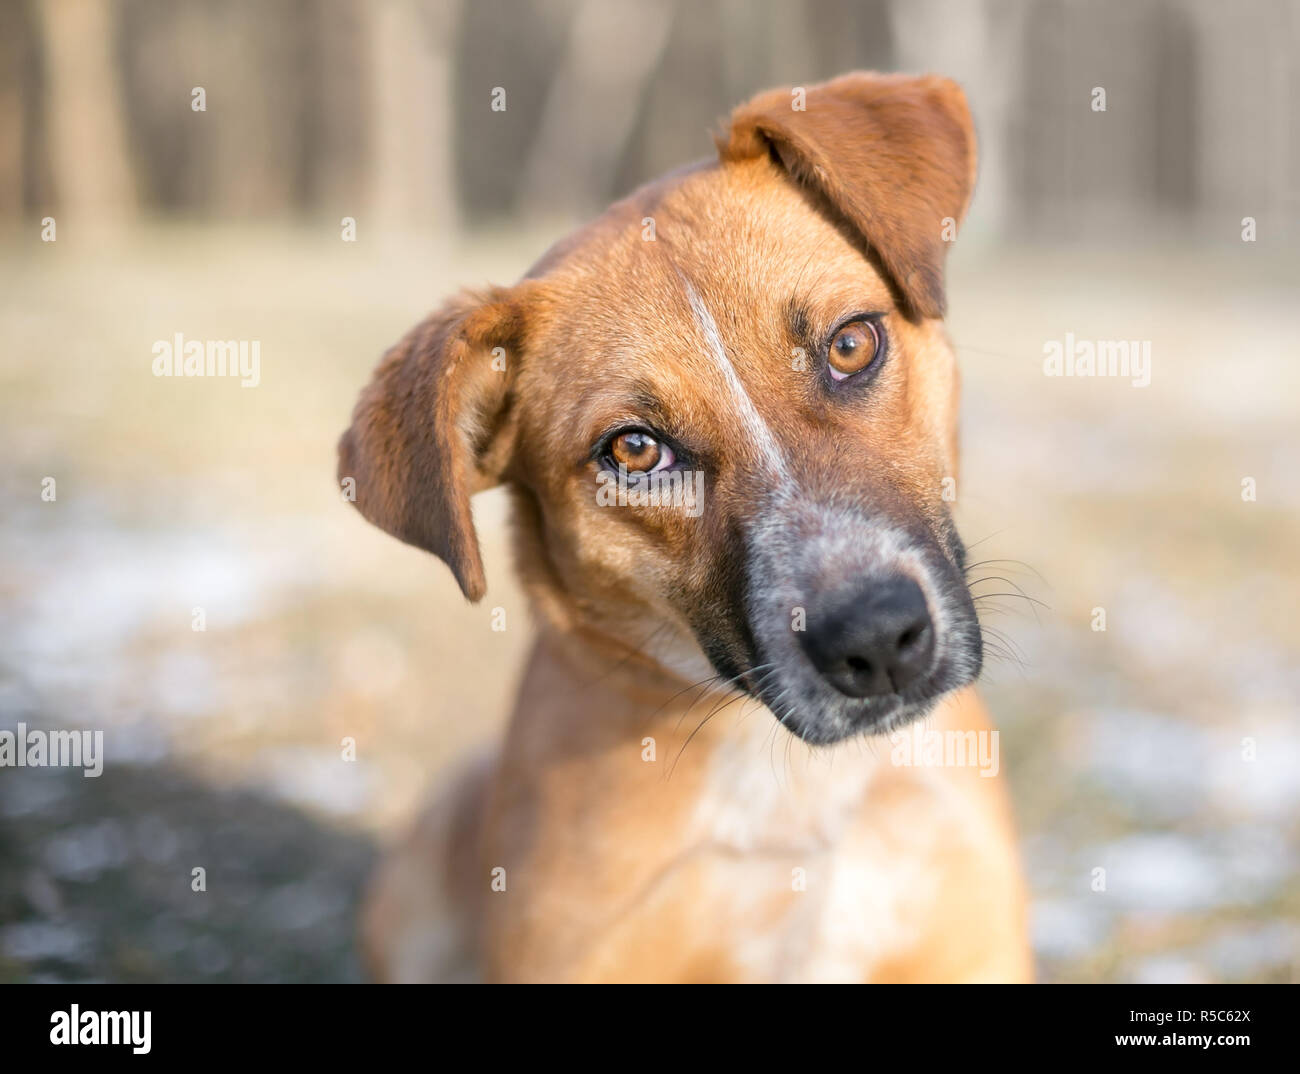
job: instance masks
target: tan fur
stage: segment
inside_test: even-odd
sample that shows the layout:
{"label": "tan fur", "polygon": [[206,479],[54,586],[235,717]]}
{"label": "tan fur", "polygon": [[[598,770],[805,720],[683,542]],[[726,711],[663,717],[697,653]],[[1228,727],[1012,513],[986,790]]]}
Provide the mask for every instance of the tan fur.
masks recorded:
{"label": "tan fur", "polygon": [[[542,628],[503,747],[440,798],[382,867],[364,914],[365,951],[377,978],[546,981],[1021,980],[1029,975],[1021,885],[1003,783],[970,769],[894,767],[886,741],[855,739],[816,750],[794,741],[758,701],[723,682],[690,687],[714,673],[698,639],[707,637],[729,656],[743,654],[737,533],[753,532],[788,485],[811,503],[831,503],[849,487],[899,524],[943,528],[942,478],[956,474],[957,367],[942,328],[942,218],[962,216],[973,184],[974,142],[961,90],[943,80],[857,74],[808,90],[808,112],[791,112],[789,91],[771,91],[738,110],[720,144],[721,162],[684,171],[637,192],[556,248],[517,287],[456,300],[392,350],[363,396],[340,451],[340,475],[356,477],[358,507],[376,524],[445,558],[471,600],[486,587],[468,505],[473,490],[505,481],[513,497],[516,558]],[[646,397],[710,482],[703,514],[596,507],[591,447],[606,429],[646,423]],[[792,371],[794,305],[818,338],[855,309],[880,312],[890,340],[890,363],[851,406]],[[987,716],[970,688],[947,695],[926,724],[939,729],[987,730]],[[505,370],[490,366],[492,347],[504,348]],[[490,886],[496,869],[504,870],[505,891]]]}

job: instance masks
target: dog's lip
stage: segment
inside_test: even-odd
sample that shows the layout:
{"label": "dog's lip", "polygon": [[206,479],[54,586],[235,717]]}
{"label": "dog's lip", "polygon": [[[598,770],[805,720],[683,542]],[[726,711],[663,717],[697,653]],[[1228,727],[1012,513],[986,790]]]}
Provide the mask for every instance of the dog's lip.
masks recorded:
{"label": "dog's lip", "polygon": [[[864,698],[852,698],[835,692],[829,685],[818,682],[818,689],[824,689],[828,696],[854,710],[855,723],[860,715],[873,720],[891,715],[895,711],[912,706],[923,706],[931,703],[945,692],[934,688],[938,679],[937,666],[933,666],[920,687],[909,687],[905,694],[896,693]],[[738,680],[748,694],[775,712],[777,707],[776,696],[768,696],[773,686],[779,686],[779,683],[770,683],[760,686],[753,681],[754,667],[741,674]],[[779,669],[769,667],[764,676]]]}
{"label": "dog's lip", "polygon": [[854,738],[887,736],[912,723],[929,715],[950,690],[937,690],[928,696],[920,699],[905,699],[896,694],[871,700],[870,706],[859,703],[844,721],[831,721],[816,716],[811,719],[805,718],[798,709],[783,713],[769,704],[769,710],[786,730],[811,746],[830,746]]}

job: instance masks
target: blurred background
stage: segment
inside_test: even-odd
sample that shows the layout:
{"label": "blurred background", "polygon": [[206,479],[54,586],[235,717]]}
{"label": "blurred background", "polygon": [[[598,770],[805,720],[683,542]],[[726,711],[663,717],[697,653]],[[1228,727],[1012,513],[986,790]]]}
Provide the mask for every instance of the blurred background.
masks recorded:
{"label": "blurred background", "polygon": [[[942,72],[966,86],[982,146],[974,207],[950,261],[950,325],[964,368],[964,464],[957,515],[969,546],[1045,607],[1010,597],[989,602],[1000,650],[985,676],[1023,835],[1040,977],[1048,981],[1289,981],[1300,979],[1300,623],[1296,622],[1300,364],[1300,4],[1292,1],[722,0],[375,0],[121,0],[0,3],[0,564],[0,725],[105,730],[106,771],[0,768],[0,980],[355,980],[355,902],[375,855],[446,767],[501,732],[530,633],[505,550],[499,493],[475,501],[491,589],[482,606],[467,606],[442,565],[365,525],[334,485],[334,444],[380,352],[459,285],[514,281],[554,238],[656,173],[711,153],[709,133],[732,106],[769,85],[810,83],[853,68]],[[261,384],[153,377],[153,345],[184,337],[260,341]],[[1151,341],[1152,383],[1044,377],[1043,345],[1066,337]],[[490,630],[494,607],[507,608],[507,631]]]}

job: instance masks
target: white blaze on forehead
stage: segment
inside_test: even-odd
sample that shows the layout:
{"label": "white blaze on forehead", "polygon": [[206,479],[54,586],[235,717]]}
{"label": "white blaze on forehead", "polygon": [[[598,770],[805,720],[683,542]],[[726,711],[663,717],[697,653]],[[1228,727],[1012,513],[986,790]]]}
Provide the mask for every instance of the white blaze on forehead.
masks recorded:
{"label": "white blaze on forehead", "polygon": [[682,280],[693,313],[707,343],[707,353],[722,373],[735,403],[736,412],[744,424],[750,440],[756,445],[766,464],[775,474],[785,476],[785,462],[779,446],[770,429],[753,404],[728,357],[715,320],[692,285],[683,276]]}

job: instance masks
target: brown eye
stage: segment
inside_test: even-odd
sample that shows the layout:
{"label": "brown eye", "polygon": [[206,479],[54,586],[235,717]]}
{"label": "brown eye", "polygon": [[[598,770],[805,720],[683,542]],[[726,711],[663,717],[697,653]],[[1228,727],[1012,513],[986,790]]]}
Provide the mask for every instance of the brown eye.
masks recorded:
{"label": "brown eye", "polygon": [[[645,472],[660,468],[661,464],[671,465],[671,451],[646,432],[630,431],[621,434],[614,438],[610,445],[609,456],[614,463],[630,472]],[[666,457],[668,462],[664,463]]]}
{"label": "brown eye", "polygon": [[875,358],[879,345],[878,329],[871,321],[853,321],[839,329],[831,341],[828,353],[828,361],[832,378],[836,380],[842,380],[867,368]]}

